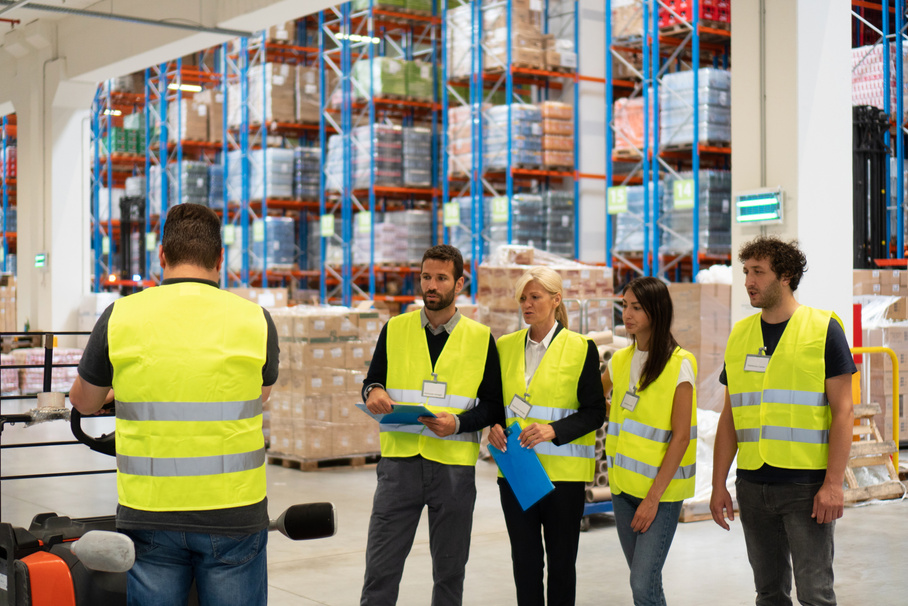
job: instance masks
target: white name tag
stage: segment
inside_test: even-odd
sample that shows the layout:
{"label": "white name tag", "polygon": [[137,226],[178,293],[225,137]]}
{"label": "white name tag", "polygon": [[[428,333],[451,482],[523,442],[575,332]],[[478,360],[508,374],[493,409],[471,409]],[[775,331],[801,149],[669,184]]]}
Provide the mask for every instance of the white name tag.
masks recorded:
{"label": "white name tag", "polygon": [[423,384],[422,397],[425,398],[444,398],[446,395],[446,382],[441,382],[429,380],[424,380]]}
{"label": "white name tag", "polygon": [[770,356],[748,354],[746,357],[744,366],[744,370],[750,372],[756,372],[765,373],[771,358]]}
{"label": "white name tag", "polygon": [[635,408],[638,403],[640,398],[633,393],[627,392],[624,397],[621,403],[621,407],[627,410],[632,412]]}
{"label": "white name tag", "polygon": [[526,419],[528,416],[532,406],[527,401],[515,394],[508,408],[517,416],[521,418]]}

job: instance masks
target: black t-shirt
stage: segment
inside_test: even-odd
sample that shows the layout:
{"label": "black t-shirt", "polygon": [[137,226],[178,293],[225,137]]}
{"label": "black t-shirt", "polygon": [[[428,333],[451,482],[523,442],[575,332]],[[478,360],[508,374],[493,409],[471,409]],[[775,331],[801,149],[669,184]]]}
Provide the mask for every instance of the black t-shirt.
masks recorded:
{"label": "black t-shirt", "polygon": [[[268,528],[267,498],[255,504],[215,510],[158,512],[140,510],[121,505],[117,508],[117,527],[123,529],[152,529],[174,531],[231,534],[250,534]],[[92,385],[104,387],[111,386],[113,382],[113,368],[110,360],[108,341],[108,323],[115,304],[111,304],[102,314],[92,332],[79,364],[78,372],[81,378]],[[279,341],[275,324],[268,311],[262,308],[267,326],[267,340],[266,361],[262,370],[263,386],[273,386],[278,377],[279,355]],[[217,288],[217,284],[212,281],[180,278],[164,280],[163,285],[185,282],[197,282]]]}
{"label": "black t-shirt", "polygon": [[[831,317],[827,333],[825,348],[825,375],[827,379],[845,374],[852,374],[857,371],[844,331],[835,319]],[[825,470],[807,470],[780,468],[765,464],[756,470],[737,469],[737,476],[753,482],[768,483],[819,483],[825,480]],[[770,324],[761,319],[763,342],[767,355],[772,355],[789,321],[774,324]],[[722,384],[727,386],[727,375],[724,367],[719,379]]]}

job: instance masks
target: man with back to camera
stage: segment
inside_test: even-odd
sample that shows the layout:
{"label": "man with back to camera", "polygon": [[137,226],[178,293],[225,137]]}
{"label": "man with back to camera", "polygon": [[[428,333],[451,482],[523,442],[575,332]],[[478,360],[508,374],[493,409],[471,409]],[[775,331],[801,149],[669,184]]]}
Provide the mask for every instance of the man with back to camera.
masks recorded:
{"label": "man with back to camera", "polygon": [[266,551],[268,524],[262,406],[278,376],[278,335],[269,313],[256,304],[217,288],[223,256],[219,217],[209,208],[194,204],[180,204],[169,209],[163,226],[159,258],[163,273],[161,285],[118,300],[106,309],[92,331],[70,394],[72,405],[84,415],[100,411],[112,388],[116,403],[116,436],[118,497],[117,528],[132,538],[136,547],[136,563],[128,573],[127,596],[129,605],[185,604],[193,578],[202,604],[266,605],[267,599],[267,570]]}
{"label": "man with back to camera", "polygon": [[721,382],[727,386],[725,403],[717,429],[710,508],[715,523],[728,530],[726,519],[734,520],[733,503],[725,483],[736,452],[738,456],[736,490],[748,556],[754,575],[758,606],[790,604],[792,569],[800,604],[835,605],[833,566],[835,520],[843,516],[844,503],[843,482],[852,440],[853,412],[850,377],[856,370],[840,320],[834,313],[800,305],[793,296],[806,269],[806,258],[795,243],[786,243],[773,236],[761,236],[742,246],[738,259],[744,264],[745,284],[751,304],[762,311],[736,323],[729,337]]}
{"label": "man with back to camera", "polygon": [[476,496],[475,475],[481,428],[505,421],[498,354],[489,328],[461,315],[453,302],[464,286],[463,261],[460,252],[452,246],[440,245],[428,249],[422,258],[420,282],[425,308],[393,317],[382,329],[364,385],[362,397],[371,413],[390,413],[394,404],[421,404],[430,406],[438,418],[422,417],[423,425],[380,425],[381,459],[377,466],[377,484],[369,527],[364,584],[361,599],[362,606],[396,604],[405,561],[413,542],[423,507],[428,505],[430,545],[433,565],[432,606],[461,605],[465,568],[469,553],[473,510]]}

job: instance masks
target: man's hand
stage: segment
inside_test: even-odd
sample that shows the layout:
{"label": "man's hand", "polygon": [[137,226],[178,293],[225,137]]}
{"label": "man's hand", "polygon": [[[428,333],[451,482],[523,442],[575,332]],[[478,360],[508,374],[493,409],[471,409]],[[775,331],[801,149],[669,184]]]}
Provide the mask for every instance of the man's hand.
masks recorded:
{"label": "man's hand", "polygon": [[537,444],[554,439],[555,435],[555,431],[549,424],[531,423],[520,433],[520,442],[522,447],[529,448],[534,448]]}
{"label": "man's hand", "polygon": [[830,484],[826,482],[815,495],[811,517],[816,519],[817,523],[822,524],[829,523],[842,517],[844,512],[844,493],[841,485]]}
{"label": "man's hand", "polygon": [[506,452],[507,448],[507,438],[501,425],[499,424],[490,427],[489,437],[490,444],[502,452]]}
{"label": "man's hand", "polygon": [[370,391],[365,405],[373,414],[386,414],[392,412],[392,407],[395,403],[384,389],[380,387],[375,387]]}
{"label": "man's hand", "polygon": [[729,526],[725,519],[734,521],[734,511],[733,502],[727,489],[724,485],[718,486],[713,485],[710,501],[710,509],[714,522],[726,530],[730,530]]}
{"label": "man's hand", "polygon": [[455,432],[456,424],[454,415],[446,412],[438,412],[434,418],[426,416],[419,417],[419,421],[440,437],[445,437],[451,435]]}
{"label": "man's hand", "polygon": [[651,498],[647,497],[640,504],[637,508],[634,516],[631,522],[631,529],[636,532],[645,533],[649,528],[658,512],[659,501]]}

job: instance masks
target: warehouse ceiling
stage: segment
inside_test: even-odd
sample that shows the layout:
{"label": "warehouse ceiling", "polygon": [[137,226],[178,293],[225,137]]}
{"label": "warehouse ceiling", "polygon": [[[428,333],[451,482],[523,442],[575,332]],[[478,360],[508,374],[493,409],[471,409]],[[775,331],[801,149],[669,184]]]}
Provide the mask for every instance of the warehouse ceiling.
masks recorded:
{"label": "warehouse ceiling", "polygon": [[[30,85],[40,87],[41,75],[49,61],[59,61],[62,79],[77,85],[95,86],[102,81],[141,70],[149,66],[220,44],[245,32],[255,32],[273,25],[314,13],[336,4],[338,0],[162,0],[151,2],[144,0],[0,0],[0,74],[0,114],[8,112],[17,94],[24,97],[24,89]],[[54,12],[47,8],[70,11],[66,13]]]}

